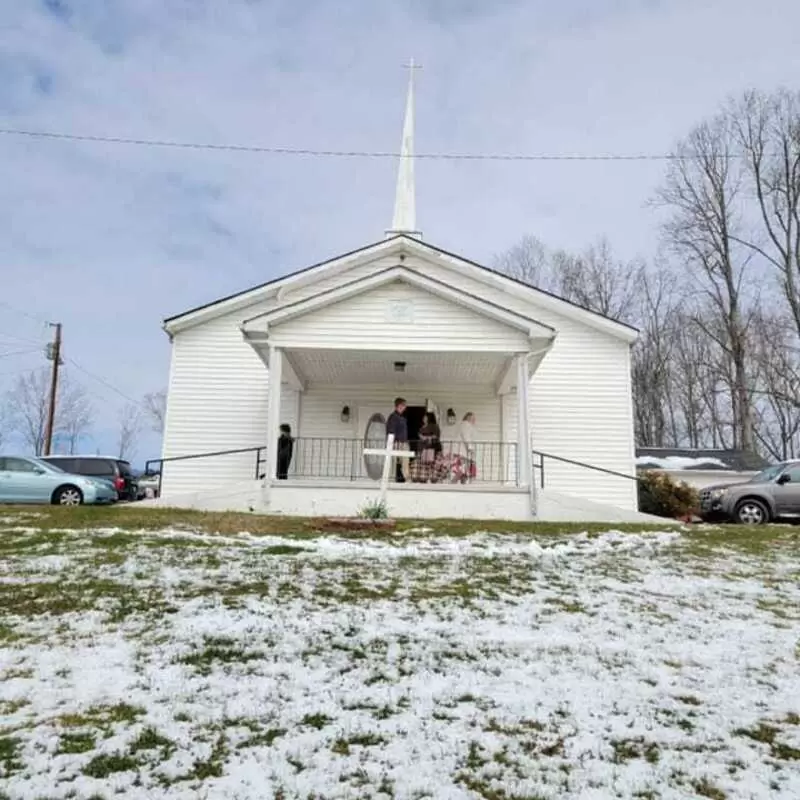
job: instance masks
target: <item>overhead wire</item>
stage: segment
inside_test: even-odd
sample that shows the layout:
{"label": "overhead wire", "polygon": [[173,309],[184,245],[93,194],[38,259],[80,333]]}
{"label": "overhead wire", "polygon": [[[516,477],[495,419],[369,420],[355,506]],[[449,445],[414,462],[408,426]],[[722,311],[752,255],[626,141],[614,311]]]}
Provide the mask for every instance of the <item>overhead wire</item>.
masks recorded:
{"label": "overhead wire", "polygon": [[[659,153],[556,154],[538,153],[491,153],[422,152],[407,156],[391,151],[319,149],[184,141],[69,133],[64,132],[7,128],[0,128],[0,134],[22,137],[161,148],[169,148],[315,157],[394,159],[406,157],[418,160],[483,161],[669,161],[691,157],[693,154]],[[740,158],[744,154],[720,154],[726,158]]]}

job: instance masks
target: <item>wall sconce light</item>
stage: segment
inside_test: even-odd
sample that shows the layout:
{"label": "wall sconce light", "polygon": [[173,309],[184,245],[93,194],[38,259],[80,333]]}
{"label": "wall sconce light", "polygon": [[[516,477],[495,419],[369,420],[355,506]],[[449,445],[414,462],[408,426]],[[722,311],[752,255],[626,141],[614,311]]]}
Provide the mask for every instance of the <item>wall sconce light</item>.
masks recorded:
{"label": "wall sconce light", "polygon": [[447,424],[453,426],[456,422],[456,414],[453,408],[448,408],[446,413],[447,419]]}
{"label": "wall sconce light", "polygon": [[350,420],[350,406],[346,405],[342,407],[340,418],[343,423],[348,423]]}

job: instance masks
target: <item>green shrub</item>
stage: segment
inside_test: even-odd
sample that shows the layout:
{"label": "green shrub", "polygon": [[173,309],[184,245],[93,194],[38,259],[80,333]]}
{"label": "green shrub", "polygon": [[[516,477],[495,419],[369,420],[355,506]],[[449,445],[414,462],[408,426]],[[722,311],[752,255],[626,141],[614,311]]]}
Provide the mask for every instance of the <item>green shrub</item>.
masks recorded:
{"label": "green shrub", "polygon": [[683,481],[675,481],[667,473],[660,471],[646,471],[641,473],[638,487],[639,493],[639,510],[644,513],[670,518],[679,518],[696,511],[699,505],[699,497],[696,490]]}
{"label": "green shrub", "polygon": [[379,520],[388,519],[388,507],[385,501],[375,500],[366,502],[359,510],[358,515],[361,519]]}

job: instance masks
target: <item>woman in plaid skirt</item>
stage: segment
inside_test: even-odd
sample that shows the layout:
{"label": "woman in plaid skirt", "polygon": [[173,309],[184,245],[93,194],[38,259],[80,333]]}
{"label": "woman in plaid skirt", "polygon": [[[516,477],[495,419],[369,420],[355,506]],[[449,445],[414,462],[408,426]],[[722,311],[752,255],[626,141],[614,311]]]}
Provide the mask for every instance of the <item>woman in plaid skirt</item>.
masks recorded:
{"label": "woman in plaid skirt", "polygon": [[441,439],[441,431],[433,412],[428,412],[423,419],[423,425],[419,432],[420,440],[418,472],[418,481],[423,482],[438,482],[440,476],[441,454],[442,450]]}

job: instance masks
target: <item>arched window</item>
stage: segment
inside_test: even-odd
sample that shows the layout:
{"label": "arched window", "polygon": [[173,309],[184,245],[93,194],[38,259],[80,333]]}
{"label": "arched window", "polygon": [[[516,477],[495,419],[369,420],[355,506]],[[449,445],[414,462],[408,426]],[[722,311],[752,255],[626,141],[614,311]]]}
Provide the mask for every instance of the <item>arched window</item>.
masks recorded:
{"label": "arched window", "polygon": [[[381,449],[385,448],[386,438],[386,420],[382,413],[375,413],[370,418],[367,423],[364,435],[364,449]],[[367,476],[373,480],[379,480],[382,474],[384,463],[384,458],[380,456],[364,454],[364,464]]]}

